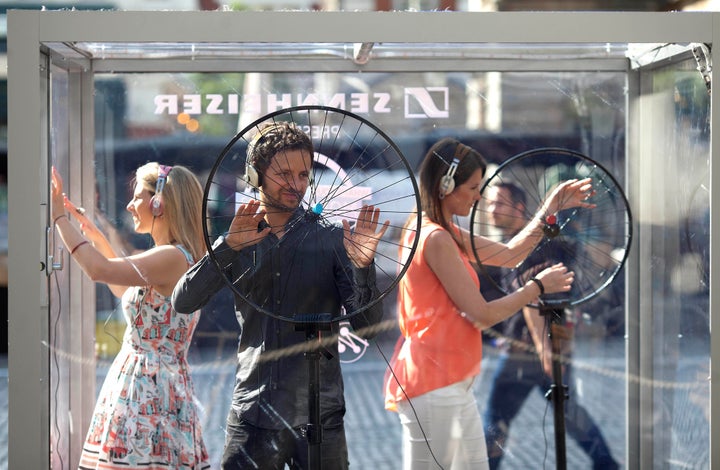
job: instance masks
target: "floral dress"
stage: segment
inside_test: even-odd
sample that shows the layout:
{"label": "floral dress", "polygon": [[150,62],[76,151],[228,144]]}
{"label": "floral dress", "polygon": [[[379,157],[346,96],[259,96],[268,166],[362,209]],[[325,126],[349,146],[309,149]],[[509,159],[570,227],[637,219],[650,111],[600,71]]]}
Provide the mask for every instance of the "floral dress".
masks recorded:
{"label": "floral dress", "polygon": [[[127,325],[121,349],[110,367],[99,395],[80,459],[79,469],[103,469],[120,468],[128,470],[143,469],[206,469],[210,466],[194,401],[194,392],[187,360],[187,351],[200,315],[199,311],[189,315],[176,313],[172,308],[170,299],[148,287],[129,287],[122,297],[123,312]],[[188,263],[192,265],[192,258],[183,247],[178,246],[188,259]]]}

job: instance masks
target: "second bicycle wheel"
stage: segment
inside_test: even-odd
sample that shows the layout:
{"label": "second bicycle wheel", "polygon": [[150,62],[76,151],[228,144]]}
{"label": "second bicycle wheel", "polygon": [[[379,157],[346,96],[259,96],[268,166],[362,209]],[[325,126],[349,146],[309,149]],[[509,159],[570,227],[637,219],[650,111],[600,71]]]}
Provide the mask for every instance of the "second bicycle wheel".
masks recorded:
{"label": "second bicycle wheel", "polygon": [[[239,205],[258,198],[262,189],[251,184],[258,179],[247,178],[245,161],[248,146],[264,126],[281,122],[293,123],[311,137],[315,151],[310,186],[303,196],[300,209],[314,222],[318,232],[333,228],[342,231],[342,219],[354,224],[363,205],[368,204],[380,209],[380,224],[389,219],[389,228],[378,244],[375,259],[380,296],[352,311],[347,311],[341,316],[333,312],[287,312],[285,306],[293,303],[289,298],[296,289],[278,282],[271,296],[261,297],[247,287],[252,271],[225,275],[227,283],[237,295],[257,310],[285,321],[300,322],[298,315],[332,315],[332,321],[345,320],[375,304],[391,291],[405,272],[416,246],[418,237],[408,237],[412,246],[400,246],[400,231],[412,214],[417,222],[407,229],[419,232],[418,209],[420,205],[417,184],[411,167],[397,146],[384,132],[367,120],[353,113],[333,107],[309,105],[283,109],[260,118],[239,132],[220,154],[208,177],[204,192],[203,215],[205,222],[205,241],[211,258],[223,272],[212,245],[218,237],[226,233]],[[308,265],[318,253],[289,253],[282,264],[293,269],[304,263],[298,270],[305,276],[321,276],[320,272]],[[253,262],[257,265],[276,263],[282,240],[293,233],[290,225],[274,247],[265,251]],[[341,271],[335,274],[339,283],[353,285],[352,271]],[[340,260],[345,254],[335,252],[330,255]],[[402,248],[407,257],[401,261],[398,255]],[[312,292],[302,292],[304,296],[318,296]],[[331,247],[321,247],[327,252]]]}
{"label": "second bicycle wheel", "polygon": [[[476,259],[486,278],[506,295],[524,284],[542,267],[561,262],[575,273],[575,280],[569,292],[540,296],[544,307],[564,307],[580,304],[594,297],[613,281],[620,271],[628,255],[632,237],[632,224],[629,205],[622,189],[610,173],[595,161],[580,153],[560,148],[541,148],[519,154],[502,163],[484,184],[481,191],[484,196],[473,208],[470,221],[474,252],[480,236],[506,242],[504,235],[512,232],[518,218],[522,219],[521,226],[530,221],[548,193],[559,183],[565,180],[591,178],[595,193],[589,201],[597,206],[592,209],[573,208],[561,209],[556,214],[543,214],[543,237],[527,258],[514,267],[500,270],[500,276],[489,274],[499,270],[488,267],[482,259]],[[488,206],[486,199],[489,189],[500,186],[510,186],[526,200],[518,205],[516,195],[511,201],[510,196],[497,197],[493,203],[504,209],[518,210],[514,218],[497,218]]]}

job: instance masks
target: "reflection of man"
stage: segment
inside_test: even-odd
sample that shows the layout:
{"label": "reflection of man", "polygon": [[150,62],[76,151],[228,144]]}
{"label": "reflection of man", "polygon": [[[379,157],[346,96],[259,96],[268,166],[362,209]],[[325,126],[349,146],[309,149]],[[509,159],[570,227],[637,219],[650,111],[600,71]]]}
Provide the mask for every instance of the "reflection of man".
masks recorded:
{"label": "reflection of man", "polygon": [[[536,309],[526,307],[521,314],[516,314],[494,328],[492,336],[502,338],[498,343],[502,351],[493,377],[484,417],[486,441],[491,469],[496,469],[500,465],[511,423],[520,410],[524,402],[534,388],[543,394],[552,386],[552,349],[545,331],[545,321]],[[585,409],[581,406],[573,393],[575,388],[570,386],[570,396],[566,403],[566,430],[592,460],[594,469],[614,469],[618,467],[599,429]],[[488,189],[486,199],[489,221],[501,231],[503,239],[510,239],[526,224],[526,194],[514,183],[502,182]],[[565,383],[571,383],[571,363],[564,368]]]}

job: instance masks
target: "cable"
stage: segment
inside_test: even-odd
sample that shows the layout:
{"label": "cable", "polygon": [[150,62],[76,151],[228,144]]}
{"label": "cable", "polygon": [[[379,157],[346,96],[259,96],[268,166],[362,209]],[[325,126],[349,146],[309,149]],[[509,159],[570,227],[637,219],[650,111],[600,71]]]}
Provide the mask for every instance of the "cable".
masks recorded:
{"label": "cable", "polygon": [[[387,367],[409,405],[417,422],[418,427],[422,433],[424,441],[433,460],[438,466],[442,470],[443,468],[434,453],[428,439],[427,435],[420,422],[420,420],[416,410],[412,403],[412,401],[397,377],[387,357],[383,351],[378,341],[374,340],[375,345],[380,355],[387,366]],[[393,324],[397,324],[396,320]]]}
{"label": "cable", "polygon": [[410,406],[417,421],[418,426],[423,436],[423,438],[434,461],[438,466],[438,468],[443,469],[442,465],[438,461],[433,451],[426,434],[421,424],[420,425],[420,420],[410,398],[408,396],[401,384],[387,358],[377,341],[374,341],[378,351],[388,367],[388,369],[395,380]]}
{"label": "cable", "polygon": [[546,405],[545,410],[543,416],[542,425],[542,429],[543,439],[545,447],[544,446],[543,463],[543,470],[547,462],[548,456],[548,451],[549,447],[547,434],[545,424],[546,426],[546,421],[550,404],[549,400],[546,400]]}
{"label": "cable", "polygon": [[[56,454],[60,461],[60,468],[64,469],[64,460],[62,454],[59,450],[60,444],[61,432],[58,421],[58,402],[60,382],[60,369],[57,351],[58,329],[60,317],[62,310],[62,293],[57,275],[53,269],[52,274],[54,279],[58,298],[58,306],[57,315],[53,322],[51,318],[51,324],[52,336],[51,343],[53,346],[51,354],[55,368],[55,372],[57,376],[55,382],[55,388],[53,392],[54,396],[54,404],[53,408],[54,422],[56,434],[56,440],[55,444]],[[56,219],[53,223],[53,249],[56,242],[55,232]]]}
{"label": "cable", "polygon": [[[550,405],[550,400],[546,400],[546,405],[542,421],[542,429],[544,446],[543,463],[543,470],[547,462],[549,445],[546,430],[546,422]],[[541,346],[540,356],[541,368],[543,364],[543,360],[545,353],[545,343],[546,342],[542,341]],[[548,321],[543,323],[543,332],[542,339],[548,336],[550,331],[548,328]],[[555,357],[551,357],[553,361],[556,360]],[[552,348],[551,351],[552,354]]]}
{"label": "cable", "polygon": [[119,344],[122,344],[122,341],[115,336],[111,331],[108,326],[110,319],[114,316],[118,309],[122,305],[121,301],[108,315],[103,324],[103,332],[113,339]]}

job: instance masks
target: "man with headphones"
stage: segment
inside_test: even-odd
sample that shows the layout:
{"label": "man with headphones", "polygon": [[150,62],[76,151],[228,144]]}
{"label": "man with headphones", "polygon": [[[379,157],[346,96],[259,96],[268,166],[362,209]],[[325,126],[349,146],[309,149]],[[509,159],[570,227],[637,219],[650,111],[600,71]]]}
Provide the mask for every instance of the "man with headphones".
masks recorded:
{"label": "man with headphones", "polygon": [[[215,242],[212,252],[226,271],[220,272],[207,255],[180,280],[173,294],[173,305],[179,311],[195,311],[225,286],[224,278],[237,279],[235,284],[245,296],[235,295],[235,313],[240,325],[237,377],[227,421],[223,468],[299,469],[308,468],[308,442],[318,431],[309,428],[309,377],[307,357],[296,347],[305,343],[306,337],[291,320],[298,314],[330,313],[336,319],[343,310],[354,311],[379,297],[374,262],[376,245],[387,229],[389,222],[379,225],[379,209],[364,205],[353,228],[343,219],[343,228],[323,223],[301,203],[310,185],[314,148],[310,137],[292,123],[275,122],[261,128],[248,145],[245,182],[257,191],[257,199],[240,205],[227,233]],[[344,394],[337,342],[327,345],[329,355],[320,355],[321,465],[328,469],[347,469],[349,464],[344,428]],[[375,303],[349,319],[355,331],[377,324],[383,317],[382,302]],[[273,316],[260,311],[252,305],[273,305]],[[329,336],[338,334],[338,322],[331,322]],[[265,359],[268,353],[277,353],[272,360]]]}

